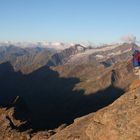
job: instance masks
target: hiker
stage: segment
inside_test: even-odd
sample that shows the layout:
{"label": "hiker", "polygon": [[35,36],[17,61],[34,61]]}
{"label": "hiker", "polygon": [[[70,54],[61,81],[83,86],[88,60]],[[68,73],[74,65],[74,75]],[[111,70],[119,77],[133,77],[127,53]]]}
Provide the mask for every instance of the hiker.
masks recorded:
{"label": "hiker", "polygon": [[133,62],[134,72],[135,74],[140,76],[140,54],[139,50],[134,50],[133,55]]}
{"label": "hiker", "polygon": [[140,65],[140,52],[138,50],[134,50],[133,55],[133,66],[135,67],[139,67]]}

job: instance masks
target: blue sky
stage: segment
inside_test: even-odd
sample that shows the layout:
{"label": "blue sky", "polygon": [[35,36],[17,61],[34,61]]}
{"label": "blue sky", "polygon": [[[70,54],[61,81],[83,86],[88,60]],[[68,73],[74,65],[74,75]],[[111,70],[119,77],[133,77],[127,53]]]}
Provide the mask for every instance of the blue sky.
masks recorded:
{"label": "blue sky", "polygon": [[139,16],[140,12],[140,0],[0,0],[0,41],[8,40],[15,41],[51,41],[74,42],[99,42],[104,43],[111,42],[119,40],[120,37],[128,34],[132,34],[136,36],[139,41],[140,39],[140,20]]}

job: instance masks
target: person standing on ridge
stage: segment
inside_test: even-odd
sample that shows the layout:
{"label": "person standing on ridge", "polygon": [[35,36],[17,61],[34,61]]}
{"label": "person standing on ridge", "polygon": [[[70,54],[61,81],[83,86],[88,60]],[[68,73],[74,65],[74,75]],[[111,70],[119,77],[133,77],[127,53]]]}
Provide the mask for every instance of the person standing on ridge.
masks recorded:
{"label": "person standing on ridge", "polygon": [[135,75],[139,75],[140,78],[140,54],[139,50],[134,50],[133,55],[133,63],[134,71]]}

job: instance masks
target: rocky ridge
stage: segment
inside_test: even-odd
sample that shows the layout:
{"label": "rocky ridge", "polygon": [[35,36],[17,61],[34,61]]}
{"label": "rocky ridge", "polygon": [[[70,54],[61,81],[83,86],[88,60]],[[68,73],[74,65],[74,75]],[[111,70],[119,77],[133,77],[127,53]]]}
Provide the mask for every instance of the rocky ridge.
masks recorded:
{"label": "rocky ridge", "polygon": [[107,107],[95,113],[92,113],[88,115],[81,118],[75,119],[74,123],[55,135],[49,138],[49,140],[100,140],[127,140],[125,139],[132,140],[139,140],[140,138],[140,109],[139,111],[140,105],[140,78],[132,83],[128,91],[121,97],[113,103]]}

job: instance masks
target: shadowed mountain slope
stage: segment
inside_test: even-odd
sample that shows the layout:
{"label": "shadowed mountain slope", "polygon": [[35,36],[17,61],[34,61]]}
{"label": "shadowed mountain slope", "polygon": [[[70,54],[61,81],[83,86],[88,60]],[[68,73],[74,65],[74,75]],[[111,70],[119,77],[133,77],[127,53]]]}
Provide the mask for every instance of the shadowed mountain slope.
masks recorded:
{"label": "shadowed mountain slope", "polygon": [[[47,65],[37,70],[30,74],[26,75],[19,72],[15,72],[9,62],[0,65],[0,86],[1,84],[0,91],[1,91],[0,98],[0,102],[1,106],[7,106],[11,102],[12,102],[14,98],[18,96],[22,98],[31,114],[29,123],[31,123],[33,129],[35,130],[52,129],[57,127],[64,123],[68,124],[72,123],[75,118],[79,117],[98,110],[108,105],[123,94],[124,92],[123,90],[114,86],[114,81],[112,81],[111,75],[109,76],[112,84],[106,88],[93,93],[89,95],[85,95],[83,90],[74,90],[75,85],[81,81],[77,78],[66,78],[60,77],[58,72],[51,70]],[[15,117],[22,120],[22,117],[18,115],[15,110]]]}

